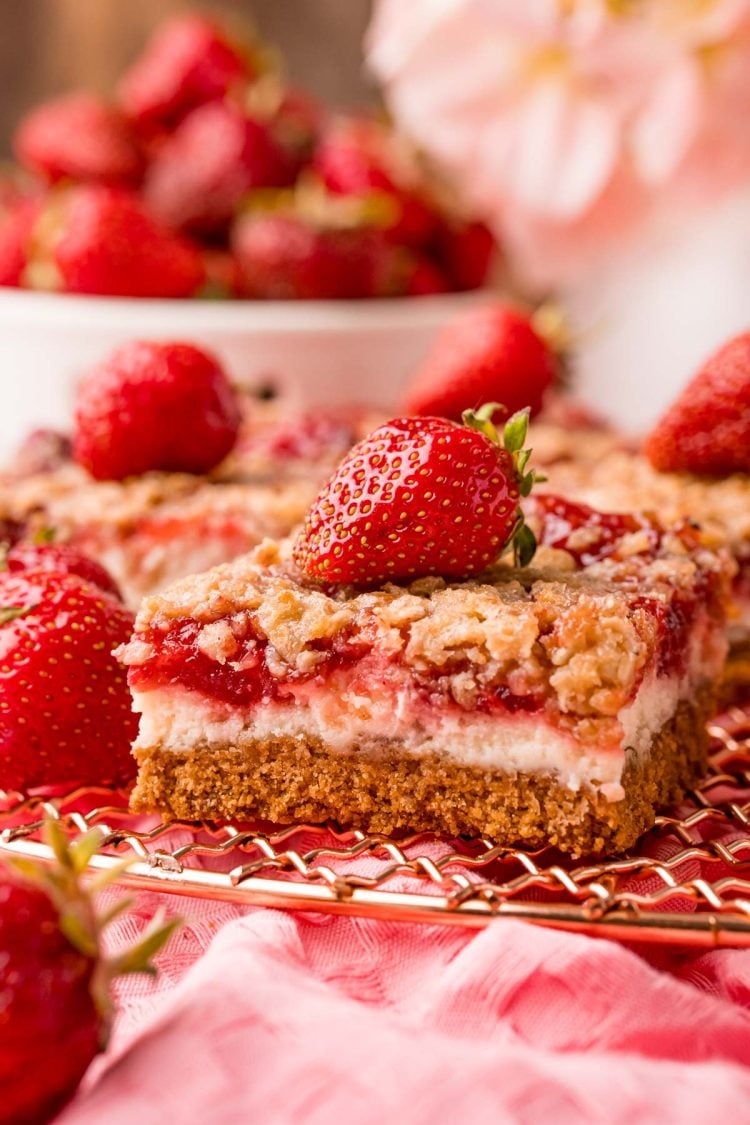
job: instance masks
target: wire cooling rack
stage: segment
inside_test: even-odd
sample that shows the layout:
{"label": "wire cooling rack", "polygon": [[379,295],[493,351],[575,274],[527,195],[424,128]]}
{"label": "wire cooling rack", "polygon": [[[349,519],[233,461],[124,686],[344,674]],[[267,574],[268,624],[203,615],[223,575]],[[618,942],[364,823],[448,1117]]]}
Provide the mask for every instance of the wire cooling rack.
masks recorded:
{"label": "wire cooling rack", "polygon": [[0,807],[0,856],[3,852],[50,859],[49,849],[39,838],[43,817],[51,814],[73,833],[98,825],[104,832],[103,848],[91,865],[99,870],[132,859],[121,881],[138,888],[252,905],[481,927],[508,916],[542,925],[634,942],[689,946],[750,947],[750,711],[733,710],[718,718],[709,728],[712,740],[710,768],[703,782],[688,794],[681,806],[660,817],[631,853],[607,861],[573,862],[548,849],[532,852],[497,846],[486,840],[445,840],[426,834],[392,837],[327,826],[164,822],[156,818],[133,817],[127,810],[127,792],[109,789],[80,789],[54,797],[7,795]]}

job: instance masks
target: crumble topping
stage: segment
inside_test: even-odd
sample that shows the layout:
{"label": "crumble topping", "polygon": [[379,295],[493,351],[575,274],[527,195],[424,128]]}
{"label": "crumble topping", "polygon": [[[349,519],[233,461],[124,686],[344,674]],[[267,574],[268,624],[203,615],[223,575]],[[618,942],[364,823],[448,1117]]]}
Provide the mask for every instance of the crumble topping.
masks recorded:
{"label": "crumble topping", "polygon": [[625,439],[610,429],[577,425],[567,426],[545,421],[543,415],[547,413],[546,408],[541,418],[533,420],[529,431],[530,443],[533,448],[533,463],[542,466],[556,466],[560,463],[590,464],[598,461],[614,450],[622,449]]}
{"label": "crumble topping", "polygon": [[[364,592],[345,587],[326,590],[304,579],[291,563],[291,544],[268,541],[252,553],[208,572],[182,580],[160,595],[145,599],[136,621],[136,635],[164,631],[186,619],[201,623],[200,650],[218,661],[231,659],[233,642],[226,631],[215,626],[230,617],[239,636],[244,630],[267,638],[266,660],[271,676],[282,679],[306,674],[326,657],[324,649],[337,640],[361,639],[372,652],[408,667],[419,680],[437,680],[457,702],[470,703],[477,688],[501,686],[515,695],[552,699],[560,711],[578,719],[612,717],[631,700],[659,646],[659,624],[643,600],[669,605],[677,590],[692,593],[707,572],[717,574],[720,586],[728,571],[726,561],[705,549],[658,556],[629,552],[624,559],[611,558],[571,571],[571,556],[562,550],[540,551],[540,566],[521,571],[500,562],[477,579],[448,583],[440,578],[422,578],[406,586],[390,585]],[[127,664],[144,664],[140,650],[131,643],[122,653]]]}
{"label": "crumble topping", "polygon": [[695,520],[702,527],[711,545],[728,544],[738,557],[750,556],[750,476],[739,474],[716,480],[683,474],[656,472],[640,454],[615,449],[599,459],[583,462],[575,459],[554,466],[550,473],[551,481],[538,487],[538,492],[551,491],[606,511],[657,511],[661,520],[669,525],[683,519]]}
{"label": "crumble topping", "polygon": [[300,522],[315,492],[314,485],[304,480],[295,480],[276,485],[253,483],[212,483],[208,478],[179,473],[152,473],[122,481],[94,481],[80,466],[70,463],[52,471],[23,478],[0,478],[0,517],[30,524],[32,528],[51,527],[64,539],[74,539],[80,532],[125,535],[150,523],[174,520],[185,523],[222,515],[236,515],[257,529],[257,537],[285,535]]}

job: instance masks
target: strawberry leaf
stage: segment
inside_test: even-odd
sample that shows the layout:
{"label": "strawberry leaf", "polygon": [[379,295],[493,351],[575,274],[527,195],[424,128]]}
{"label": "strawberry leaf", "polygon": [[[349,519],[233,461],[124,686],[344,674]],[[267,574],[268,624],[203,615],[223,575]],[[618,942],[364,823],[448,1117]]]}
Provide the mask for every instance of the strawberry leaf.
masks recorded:
{"label": "strawberry leaf", "polygon": [[514,564],[519,567],[525,567],[529,565],[535,554],[537,546],[536,538],[530,527],[523,521],[515,533],[513,541]]}
{"label": "strawberry leaf", "polygon": [[527,436],[530,411],[528,407],[513,415],[505,424],[503,431],[503,445],[510,453],[517,453],[522,450]]}
{"label": "strawberry leaf", "polygon": [[470,410],[463,411],[462,420],[467,427],[483,434],[495,444],[499,444],[499,437],[496,428],[491,420],[495,411],[505,409],[498,403],[488,403],[481,407],[478,411]]}

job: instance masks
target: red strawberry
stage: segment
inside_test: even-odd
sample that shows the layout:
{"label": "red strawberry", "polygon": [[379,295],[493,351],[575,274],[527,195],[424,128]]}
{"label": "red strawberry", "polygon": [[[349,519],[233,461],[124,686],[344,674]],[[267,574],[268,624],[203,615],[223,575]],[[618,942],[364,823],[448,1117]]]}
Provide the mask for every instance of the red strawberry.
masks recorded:
{"label": "red strawberry", "polygon": [[387,268],[389,248],[380,231],[365,227],[352,228],[318,225],[294,214],[258,213],[241,217],[234,229],[233,244],[247,295],[261,298],[280,299],[292,298],[307,299],[363,298],[378,294]]}
{"label": "red strawberry", "polygon": [[503,405],[510,414],[529,404],[532,416],[540,410],[544,394],[556,376],[556,360],[554,354],[535,330],[528,314],[505,303],[495,303],[468,310],[441,331],[407,395],[404,409],[411,414],[435,414],[458,420],[464,411],[491,399]]}
{"label": "red strawberry", "polygon": [[254,76],[254,66],[250,58],[212,21],[200,15],[189,14],[175,17],[159,28],[140,57],[122,79],[119,89],[120,103],[126,115],[142,124],[172,126],[186,113],[197,106],[223,97],[236,84],[242,85]]}
{"label": "red strawberry", "polygon": [[136,182],[140,177],[143,165],[142,156],[126,122],[117,109],[94,95],[75,93],[39,106],[23,119],[15,134],[14,145],[17,157],[22,165],[49,182],[65,179],[92,181],[115,184]]}
{"label": "red strawberry", "polygon": [[110,296],[178,298],[192,296],[203,282],[204,272],[198,251],[189,243],[165,230],[150,216],[136,196],[122,190],[96,186],[82,186],[65,193],[52,203],[48,217],[52,231],[46,244],[42,242],[28,272],[32,285],[62,289],[67,292]]}
{"label": "red strawberry", "polygon": [[467,291],[480,288],[487,280],[496,250],[494,238],[487,226],[479,222],[464,222],[447,218],[441,224],[435,239],[434,253],[438,262],[451,282],[451,288],[461,291]]}
{"label": "red strawberry", "polygon": [[437,217],[434,208],[420,195],[420,173],[413,153],[402,138],[378,123],[367,119],[349,119],[336,122],[319,144],[313,159],[313,167],[329,191],[338,194],[360,197],[380,197],[389,204],[391,215],[387,228],[393,240],[416,248],[424,245],[436,228]]}
{"label": "red strawberry", "polygon": [[406,270],[405,294],[411,296],[421,296],[445,293],[449,291],[451,287],[447,278],[439,266],[423,255],[415,255],[409,259]]}
{"label": "red strawberry", "polygon": [[118,600],[75,575],[45,570],[0,572],[0,789],[22,789],[76,782],[94,784],[127,780],[136,772],[129,748],[138,728],[125,678],[111,652],[130,637],[134,619]]}
{"label": "red strawberry", "polygon": [[735,472],[750,473],[750,331],[733,338],[709,358],[645,440],[645,454],[658,471],[682,471],[715,476],[724,476]]}
{"label": "red strawberry", "polygon": [[228,454],[236,441],[241,419],[237,398],[220,364],[213,355],[190,344],[143,341],[124,344],[87,377],[79,387],[75,411],[74,458],[97,479],[120,479],[154,470],[202,473],[212,469]]}
{"label": "red strawberry", "polygon": [[320,128],[323,115],[321,108],[308,94],[297,89],[286,87],[283,91],[279,101],[269,120],[269,125],[276,141],[285,155],[290,172],[295,175],[311,158]]}
{"label": "red strawberry", "polygon": [[24,284],[24,274],[28,262],[31,239],[35,224],[39,216],[40,208],[37,200],[22,200],[9,208],[0,215],[0,285],[18,287]]}
{"label": "red strawberry", "polygon": [[73,1095],[91,1061],[106,1046],[113,1014],[111,983],[119,974],[154,971],[149,961],[166,942],[177,922],[164,924],[159,916],[131,949],[106,959],[101,938],[107,923],[129,904],[125,898],[107,915],[99,917],[81,876],[103,837],[99,828],[69,844],[57,822],[46,825],[46,838],[58,858],[51,869],[29,859],[10,859],[0,866],[0,1023],[3,1035],[3,1049],[0,1053],[0,1120],[17,1125],[39,1125],[52,1119]]}
{"label": "red strawberry", "polygon": [[535,543],[519,509],[519,498],[529,494],[536,475],[526,470],[530,451],[523,449],[529,412],[520,412],[506,424],[502,443],[489,418],[497,404],[490,404],[477,413],[466,412],[466,425],[460,426],[440,418],[398,418],[379,427],[351,450],[311,507],[294,546],[294,561],[307,576],[324,582],[368,585],[432,575],[464,577],[480,573],[512,543],[517,561],[524,566],[534,554]]}
{"label": "red strawberry", "polygon": [[151,164],[144,186],[144,199],[155,217],[172,228],[212,234],[221,233],[227,226],[244,195],[253,188],[287,185],[290,178],[289,164],[267,127],[228,103],[216,102],[198,108],[185,117],[174,133],[165,142]]}
{"label": "red strawberry", "polygon": [[30,571],[46,571],[77,576],[121,601],[121,593],[115,581],[106,569],[93,559],[67,544],[47,543],[39,543],[21,540],[10,548],[5,557],[5,566],[9,572]]}

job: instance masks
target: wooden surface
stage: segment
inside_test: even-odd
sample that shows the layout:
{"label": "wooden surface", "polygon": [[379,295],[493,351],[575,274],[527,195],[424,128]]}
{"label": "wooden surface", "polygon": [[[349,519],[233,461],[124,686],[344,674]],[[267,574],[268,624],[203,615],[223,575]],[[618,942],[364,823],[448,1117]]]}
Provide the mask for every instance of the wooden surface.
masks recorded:
{"label": "wooden surface", "polygon": [[[171,13],[197,7],[180,0],[0,0],[0,152],[8,155],[13,125],[26,108],[45,98],[75,87],[108,92],[123,67],[132,59],[151,28]],[[332,105],[362,105],[372,101],[375,96],[362,71],[361,45],[370,7],[369,0],[203,0],[199,7],[230,19],[249,17],[265,38],[279,46],[286,57],[289,76]]]}

